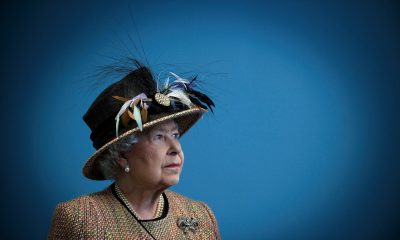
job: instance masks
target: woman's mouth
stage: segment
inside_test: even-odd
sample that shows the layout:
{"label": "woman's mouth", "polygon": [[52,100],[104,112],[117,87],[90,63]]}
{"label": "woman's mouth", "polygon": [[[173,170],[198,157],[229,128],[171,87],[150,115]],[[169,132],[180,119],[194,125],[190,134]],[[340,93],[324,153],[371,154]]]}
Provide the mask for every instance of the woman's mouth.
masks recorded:
{"label": "woman's mouth", "polygon": [[180,168],[180,164],[174,163],[170,164],[169,164],[164,167],[166,168]]}

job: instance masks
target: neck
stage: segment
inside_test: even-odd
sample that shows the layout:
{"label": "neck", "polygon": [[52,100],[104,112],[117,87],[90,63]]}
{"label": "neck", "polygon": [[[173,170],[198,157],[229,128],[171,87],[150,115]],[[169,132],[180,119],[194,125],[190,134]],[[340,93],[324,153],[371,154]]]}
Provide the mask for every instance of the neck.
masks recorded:
{"label": "neck", "polygon": [[129,182],[118,179],[116,183],[124,196],[138,216],[137,217],[143,220],[155,218],[156,213],[160,197],[164,189],[156,189],[144,188],[139,185],[141,184],[133,184]]}

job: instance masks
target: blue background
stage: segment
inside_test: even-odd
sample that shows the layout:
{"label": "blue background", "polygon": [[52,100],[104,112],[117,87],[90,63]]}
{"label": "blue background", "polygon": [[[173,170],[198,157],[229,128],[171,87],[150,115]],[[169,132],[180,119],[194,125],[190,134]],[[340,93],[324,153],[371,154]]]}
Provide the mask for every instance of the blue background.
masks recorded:
{"label": "blue background", "polygon": [[400,135],[399,131],[400,89],[399,58],[400,8],[396,1],[350,1],[329,3],[321,1],[240,2],[186,1],[152,1],[138,2],[108,1],[88,3],[41,1],[34,3],[19,1],[1,6],[1,56],[2,162],[2,220],[2,235],[18,239],[42,239],[46,237],[55,205],[59,202],[102,189],[110,183],[90,181],[81,176],[83,162],[93,153],[88,130],[81,118],[96,95],[108,84],[117,79],[102,80],[100,84],[95,80],[96,66],[111,63],[110,57],[129,55],[129,50],[142,61],[146,58],[155,72],[173,71],[184,76],[200,75],[207,93],[216,100],[216,114],[207,116],[182,139],[186,160],[181,182],[172,189],[189,197],[207,202],[217,216],[223,239],[392,239],[400,237]]}

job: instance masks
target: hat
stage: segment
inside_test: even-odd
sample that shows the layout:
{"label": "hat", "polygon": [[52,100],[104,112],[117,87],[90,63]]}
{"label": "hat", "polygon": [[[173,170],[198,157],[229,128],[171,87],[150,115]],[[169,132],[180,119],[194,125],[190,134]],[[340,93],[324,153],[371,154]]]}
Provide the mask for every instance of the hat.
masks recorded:
{"label": "hat", "polygon": [[96,151],[93,155],[88,158],[83,168],[83,175],[89,179],[98,180],[104,180],[105,178],[100,169],[97,159],[112,145],[124,138],[162,122],[170,120],[174,120],[178,125],[180,135],[182,135],[209,109],[215,106],[213,102],[207,95],[195,90],[196,77],[190,80],[182,78],[174,73],[170,72],[171,76],[175,78],[171,83],[168,78],[161,88],[155,80],[149,68],[138,63],[137,69],[131,71],[121,80],[111,85],[101,92],[91,105],[83,117],[83,119],[89,127],[91,131],[90,138]]}

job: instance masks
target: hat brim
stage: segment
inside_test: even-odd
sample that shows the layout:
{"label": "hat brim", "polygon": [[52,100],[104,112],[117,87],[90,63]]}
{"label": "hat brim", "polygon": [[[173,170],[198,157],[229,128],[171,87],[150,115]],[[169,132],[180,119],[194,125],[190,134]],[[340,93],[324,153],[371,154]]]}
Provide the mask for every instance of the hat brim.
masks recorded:
{"label": "hat brim", "polygon": [[[189,109],[167,115],[153,120],[143,124],[143,130],[151,127],[157,124],[170,120],[175,120],[178,125],[180,132],[181,136],[195,124],[207,110],[199,107]],[[105,180],[105,179],[101,171],[97,160],[99,156],[112,145],[121,140],[127,137],[140,131],[138,127],[136,127],[109,141],[97,150],[93,155],[89,157],[85,164],[83,168],[83,175],[88,178],[94,180]]]}

